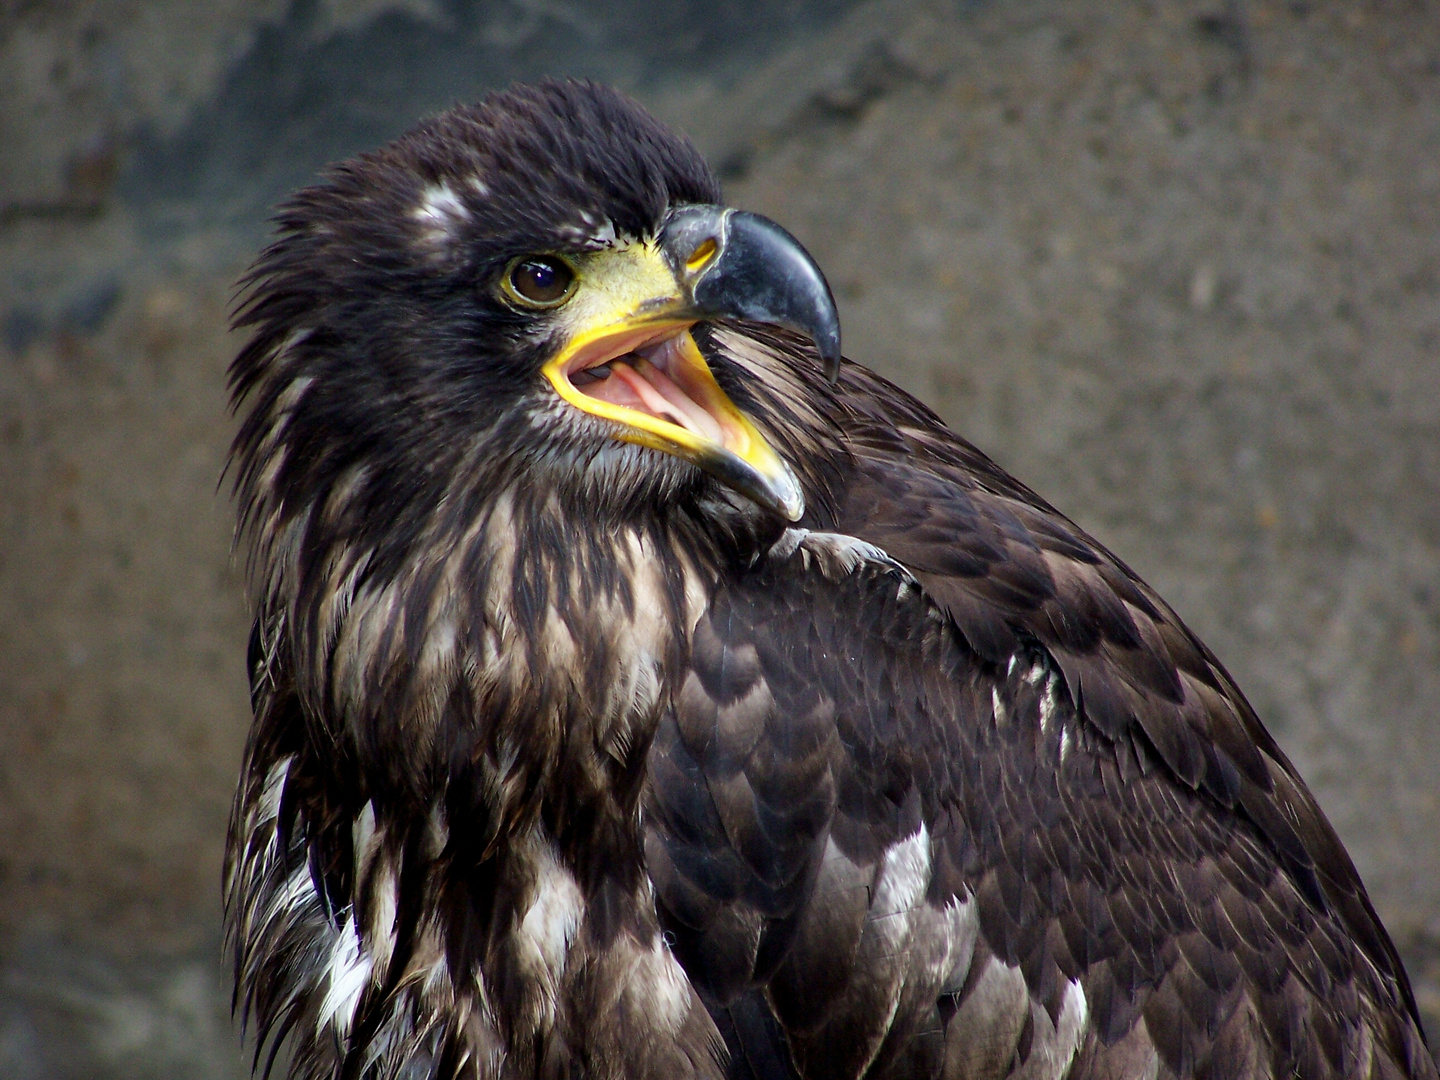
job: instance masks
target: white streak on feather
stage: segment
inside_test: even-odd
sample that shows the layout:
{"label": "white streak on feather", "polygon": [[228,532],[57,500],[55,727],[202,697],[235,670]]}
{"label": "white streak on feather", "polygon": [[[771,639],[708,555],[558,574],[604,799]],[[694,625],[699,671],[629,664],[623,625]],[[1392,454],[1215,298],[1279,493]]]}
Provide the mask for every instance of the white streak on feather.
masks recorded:
{"label": "white streak on feather", "polygon": [[250,830],[252,834],[258,826],[276,820],[279,814],[279,807],[283,797],[286,782],[293,757],[287,756],[276,761],[269,770],[256,808],[255,826]]}
{"label": "white streak on feather", "polygon": [[673,1035],[679,1032],[690,1012],[693,1004],[692,989],[689,980],[660,935],[656,933],[650,948],[639,951],[627,982],[626,995],[632,1008],[649,1016],[658,1030]]}
{"label": "white streak on feather", "polygon": [[347,916],[334,942],[326,972],[328,987],[318,1014],[318,1026],[320,1030],[331,1023],[342,1037],[349,1031],[360,996],[371,973],[372,959],[362,948],[353,920]]}
{"label": "white streak on feather", "polygon": [[420,203],[414,211],[414,216],[422,224],[422,237],[432,243],[440,243],[450,239],[456,231],[470,219],[470,213],[453,189],[448,184],[443,183],[426,187]]}
{"label": "white streak on feather", "polygon": [[1060,691],[1060,680],[1058,674],[1052,670],[1047,673],[1044,690],[1040,702],[1040,717],[1042,730],[1047,730],[1060,713],[1061,700]]}
{"label": "white streak on feather", "polygon": [[[931,848],[928,827],[922,822],[916,833],[885,848],[867,922],[877,922],[894,917],[906,917],[923,899],[931,877]],[[890,927],[886,932],[894,936],[908,931],[908,921],[904,927]]]}
{"label": "white streak on feather", "polygon": [[598,244],[611,247],[617,243],[617,233],[612,220],[607,217],[602,219],[597,226],[594,226],[591,239]]}
{"label": "white streak on feather", "polygon": [[592,250],[630,246],[618,238],[613,222],[608,217],[602,218],[588,212],[582,212],[577,221],[565,222],[558,226],[558,233],[570,242],[582,245]]}
{"label": "white streak on feather", "polygon": [[[277,395],[271,409],[271,418],[277,418],[292,411],[315,381],[314,375],[298,375]],[[276,351],[275,362],[280,360],[310,336],[311,329],[305,329],[291,333]]]}
{"label": "white streak on feather", "polygon": [[370,472],[369,466],[361,464],[347,469],[331,488],[324,505],[323,520],[332,524],[338,522],[342,514],[346,510],[360,488],[368,479]]}
{"label": "white streak on feather", "polygon": [[454,992],[442,942],[444,931],[438,924],[437,917],[432,913],[428,920],[421,923],[413,935],[410,955],[400,983],[416,985],[421,997],[444,1008],[453,1000]]}
{"label": "white streak on feather", "polygon": [[352,824],[352,846],[354,855],[356,879],[361,877],[372,853],[370,849],[374,841],[376,826],[373,802],[368,800]]}
{"label": "white streak on feather", "polygon": [[318,901],[308,865],[301,863],[286,880],[284,887],[272,895],[264,921],[267,925],[287,916],[293,920],[295,913],[302,907]]}
{"label": "white streak on feather", "polygon": [[335,640],[353,604],[356,589],[369,563],[369,557],[357,555],[349,546],[342,544],[337,555],[329,563],[332,586],[322,598],[318,618],[322,637],[315,647],[317,654],[327,652]]}
{"label": "white streak on feather", "polygon": [[876,1011],[864,1024],[875,1036],[869,1048],[869,1057],[856,1072],[861,1076],[867,1071],[883,1045],[883,1034],[890,1028],[903,996],[907,973],[900,969],[912,962],[911,938],[923,906],[932,871],[931,843],[927,826],[922,822],[915,833],[887,847],[882,854],[874,885],[857,962],[873,967],[876,976],[890,968],[886,982],[888,991],[884,1004],[875,1001]]}
{"label": "white streak on feather", "polygon": [[432,803],[427,819],[426,841],[428,854],[431,859],[438,859],[449,842],[449,834],[442,804],[438,800]]}
{"label": "white streak on feather", "polygon": [[373,802],[368,800],[352,824],[352,846],[354,854],[354,879],[364,889],[369,923],[364,929],[363,941],[370,951],[374,964],[383,970],[393,950],[396,912],[398,905],[398,890],[394,867],[383,855],[384,826],[377,823]]}
{"label": "white streak on feather", "polygon": [[536,845],[537,879],[532,901],[521,921],[519,929],[521,939],[534,949],[551,980],[557,983],[564,971],[570,945],[579,927],[584,911],[583,895],[573,875],[562,863],[553,843],[543,841]]}
{"label": "white streak on feather", "polygon": [[394,867],[387,861],[374,870],[369,887],[368,922],[366,936],[376,975],[380,976],[388,965],[393,954],[396,938],[396,924],[398,908],[398,886]]}
{"label": "white streak on feather", "polygon": [[288,451],[284,448],[275,448],[268,453],[264,459],[265,462],[256,477],[256,488],[267,497],[271,497],[274,492],[279,473],[283,467],[288,456]]}
{"label": "white streak on feather", "polygon": [[[253,459],[264,462],[256,476],[250,496],[263,504],[269,504],[275,498],[275,481],[288,452],[280,444],[288,427],[290,419],[301,398],[314,382],[313,376],[301,375],[293,378],[278,393],[269,408],[267,425],[254,450]],[[293,333],[276,349],[270,362],[272,371],[279,366],[286,354],[311,334],[309,329]]]}
{"label": "white streak on feather", "polygon": [[[367,585],[356,590],[339,628],[333,649],[334,661],[330,677],[343,712],[355,714],[362,713],[370,692],[372,673],[387,658],[376,655],[375,648],[389,626],[395,623],[400,597],[409,582],[400,579],[379,587]],[[314,644],[324,647],[324,642]]]}
{"label": "white streak on feather", "polygon": [[[276,395],[269,408],[268,415],[268,425],[256,448],[256,457],[263,457],[269,454],[283,435],[291,415],[302,397],[314,383],[314,377],[309,375],[296,375]],[[293,334],[275,350],[270,362],[272,371],[282,364],[287,354],[310,334],[309,330]]]}

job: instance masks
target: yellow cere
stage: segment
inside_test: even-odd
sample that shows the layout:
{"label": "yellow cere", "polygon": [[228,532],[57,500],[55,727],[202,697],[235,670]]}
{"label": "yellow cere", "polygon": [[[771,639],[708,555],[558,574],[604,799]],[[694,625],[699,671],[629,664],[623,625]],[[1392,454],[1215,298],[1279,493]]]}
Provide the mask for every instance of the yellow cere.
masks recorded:
{"label": "yellow cere", "polygon": [[671,269],[656,246],[650,242],[631,242],[575,259],[580,282],[575,292],[557,315],[555,321],[571,337],[572,347],[566,351],[573,354],[575,340],[587,332],[614,326],[618,323],[656,316],[679,307],[684,298]]}

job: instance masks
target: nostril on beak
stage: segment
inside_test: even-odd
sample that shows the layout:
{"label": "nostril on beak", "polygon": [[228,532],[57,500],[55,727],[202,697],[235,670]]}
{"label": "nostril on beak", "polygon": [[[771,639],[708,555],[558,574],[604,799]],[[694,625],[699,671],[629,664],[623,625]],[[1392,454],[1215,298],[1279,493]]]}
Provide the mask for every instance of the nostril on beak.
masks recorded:
{"label": "nostril on beak", "polygon": [[713,259],[719,248],[717,240],[713,237],[707,237],[698,244],[685,261],[685,268],[687,272],[693,274],[699,272]]}

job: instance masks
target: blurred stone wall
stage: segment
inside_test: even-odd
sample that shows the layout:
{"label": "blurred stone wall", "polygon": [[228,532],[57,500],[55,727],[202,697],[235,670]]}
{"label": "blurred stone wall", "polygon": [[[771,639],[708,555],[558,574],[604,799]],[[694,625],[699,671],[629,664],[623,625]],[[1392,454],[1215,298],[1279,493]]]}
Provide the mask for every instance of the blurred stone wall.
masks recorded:
{"label": "blurred stone wall", "polygon": [[325,162],[394,135],[419,116],[513,79],[565,72],[614,80],[693,135],[723,172],[730,201],[778,218],[816,253],[840,297],[848,351],[930,402],[957,428],[1102,539],[1162,591],[1230,667],[1342,833],[1410,967],[1431,1030],[1440,1024],[1440,51],[1440,10],[1432,3],[1176,2],[729,2],[373,0],[4,3],[0,3],[0,1075],[13,1078],[244,1076],[248,1067],[228,1018],[228,977],[220,961],[218,879],[223,825],[248,720],[243,681],[246,611],[228,545],[232,510],[218,482],[230,433],[223,370],[239,343],[224,329],[233,281],[263,238],[263,209]]}

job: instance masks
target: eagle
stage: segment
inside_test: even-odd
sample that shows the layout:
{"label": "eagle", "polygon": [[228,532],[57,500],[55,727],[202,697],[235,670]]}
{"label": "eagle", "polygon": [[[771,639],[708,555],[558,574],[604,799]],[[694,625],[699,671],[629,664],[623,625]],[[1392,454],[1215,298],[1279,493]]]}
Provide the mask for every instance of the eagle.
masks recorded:
{"label": "eagle", "polygon": [[1158,595],[1104,547],[884,378],[842,357],[836,304],[816,261],[777,223],[721,204],[718,181],[695,148],[616,90],[580,81],[514,86],[424,122],[389,145],[336,166],[278,210],[275,237],[248,274],[234,321],[250,333],[230,372],[238,426],[230,462],[255,616],[248,657],[253,720],[230,826],[224,887],[238,1011],[256,1035],[255,1057],[297,1079],[879,1080],[1437,1079],[1404,969],[1335,830],[1221,664]]}

